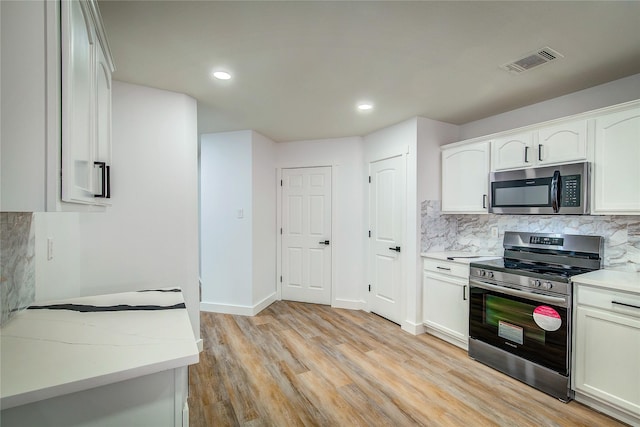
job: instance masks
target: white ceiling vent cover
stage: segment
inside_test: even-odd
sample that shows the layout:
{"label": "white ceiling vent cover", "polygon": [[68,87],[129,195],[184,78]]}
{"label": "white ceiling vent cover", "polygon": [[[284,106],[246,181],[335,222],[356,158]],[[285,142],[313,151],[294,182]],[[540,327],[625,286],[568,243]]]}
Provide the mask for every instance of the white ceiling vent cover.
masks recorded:
{"label": "white ceiling vent cover", "polygon": [[514,74],[519,74],[544,64],[548,63],[564,56],[558,52],[548,47],[544,47],[528,54],[521,58],[503,65],[499,67]]}

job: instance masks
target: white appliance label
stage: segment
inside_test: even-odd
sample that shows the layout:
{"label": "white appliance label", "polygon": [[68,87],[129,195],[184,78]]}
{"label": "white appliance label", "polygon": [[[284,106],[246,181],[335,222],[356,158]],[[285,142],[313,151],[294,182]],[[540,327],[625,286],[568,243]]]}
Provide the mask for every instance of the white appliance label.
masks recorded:
{"label": "white appliance label", "polygon": [[523,344],[523,328],[503,321],[499,321],[498,336],[516,343],[519,344]]}
{"label": "white appliance label", "polygon": [[562,323],[561,317],[557,311],[551,307],[542,305],[535,308],[533,314],[533,318],[536,324],[541,328],[546,331],[556,331],[561,327]]}

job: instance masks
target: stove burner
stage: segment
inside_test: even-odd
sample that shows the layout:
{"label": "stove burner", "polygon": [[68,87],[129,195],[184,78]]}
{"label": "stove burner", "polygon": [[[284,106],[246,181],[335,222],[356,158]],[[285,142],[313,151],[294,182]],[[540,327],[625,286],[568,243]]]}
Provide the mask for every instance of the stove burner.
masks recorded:
{"label": "stove burner", "polygon": [[564,277],[569,277],[585,273],[591,271],[590,269],[562,266],[556,266],[548,264],[534,263],[528,263],[510,259],[504,259],[504,265],[505,269],[519,270],[542,275],[548,275]]}

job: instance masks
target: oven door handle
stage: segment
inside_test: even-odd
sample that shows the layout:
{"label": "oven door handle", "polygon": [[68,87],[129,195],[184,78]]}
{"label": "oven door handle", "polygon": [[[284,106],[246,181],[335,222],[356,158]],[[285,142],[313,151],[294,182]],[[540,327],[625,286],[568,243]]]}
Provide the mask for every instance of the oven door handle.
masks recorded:
{"label": "oven door handle", "polygon": [[511,288],[500,286],[498,286],[475,280],[471,280],[468,282],[475,287],[498,292],[513,296],[524,298],[540,302],[552,303],[558,305],[567,306],[568,302],[565,298],[556,297],[544,295],[536,293],[522,291]]}

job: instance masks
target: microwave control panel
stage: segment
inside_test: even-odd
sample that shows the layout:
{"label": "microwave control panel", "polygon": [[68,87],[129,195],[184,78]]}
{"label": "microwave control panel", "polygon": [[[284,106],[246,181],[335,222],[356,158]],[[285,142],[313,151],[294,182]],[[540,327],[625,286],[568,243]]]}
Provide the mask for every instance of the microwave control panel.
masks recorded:
{"label": "microwave control panel", "polygon": [[567,176],[562,176],[562,192],[561,207],[579,207],[581,203],[581,195],[580,197],[581,189],[581,175],[571,175]]}

